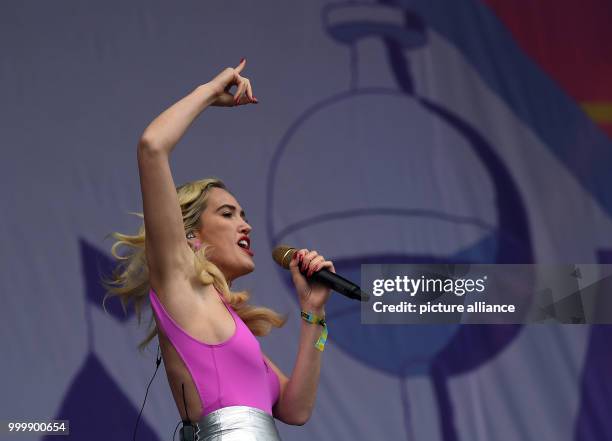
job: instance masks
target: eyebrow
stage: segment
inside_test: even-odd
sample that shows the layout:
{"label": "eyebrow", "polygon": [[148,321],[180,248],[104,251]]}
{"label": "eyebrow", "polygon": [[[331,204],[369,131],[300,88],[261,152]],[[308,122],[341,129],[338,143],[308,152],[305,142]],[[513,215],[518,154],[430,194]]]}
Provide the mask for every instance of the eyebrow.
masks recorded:
{"label": "eyebrow", "polygon": [[[234,206],[229,204],[224,204],[217,208],[216,212],[217,212],[225,208],[229,209],[233,212],[235,212],[237,209],[238,208]],[[244,210],[241,210],[240,215],[244,220],[246,217]]]}

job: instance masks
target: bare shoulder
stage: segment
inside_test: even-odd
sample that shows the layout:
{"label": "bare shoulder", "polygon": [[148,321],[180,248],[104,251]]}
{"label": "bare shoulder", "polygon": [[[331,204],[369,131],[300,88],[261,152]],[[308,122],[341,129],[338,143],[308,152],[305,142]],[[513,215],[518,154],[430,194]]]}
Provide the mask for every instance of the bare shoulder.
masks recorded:
{"label": "bare shoulder", "polygon": [[174,271],[162,274],[153,272],[150,272],[150,286],[164,306],[173,310],[178,308],[177,313],[186,312],[197,304],[198,300],[202,298],[206,291],[212,289],[212,286],[203,286],[199,280],[196,272],[193,253],[189,250],[190,255],[186,253],[182,258],[182,264]]}
{"label": "bare shoulder", "polygon": [[186,281],[190,281],[194,280],[196,276],[194,254],[187,243],[185,242],[183,246],[174,251],[174,256],[167,258],[174,264],[161,267],[155,264],[154,261],[149,260],[150,255],[147,250],[146,256],[149,274],[149,278],[151,286],[157,293],[157,289],[161,291],[170,286]]}

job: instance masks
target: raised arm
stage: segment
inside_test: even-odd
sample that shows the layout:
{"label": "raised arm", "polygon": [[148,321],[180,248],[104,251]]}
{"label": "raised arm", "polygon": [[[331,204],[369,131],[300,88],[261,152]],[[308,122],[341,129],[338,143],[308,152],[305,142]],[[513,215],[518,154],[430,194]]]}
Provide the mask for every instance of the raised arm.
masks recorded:
{"label": "raised arm", "polygon": [[[138,144],[137,154],[142,196],[146,237],[145,241],[146,255],[150,276],[160,282],[171,276],[180,275],[192,261],[192,255],[185,234],[180,207],[169,163],[170,154],[187,129],[199,114],[209,106],[233,106],[250,103],[258,103],[253,94],[249,80],[240,75],[246,63],[244,58],[237,67],[225,69],[211,81],[200,86],[155,118],[144,131]],[[236,84],[237,88],[233,94],[229,93],[229,89]]]}

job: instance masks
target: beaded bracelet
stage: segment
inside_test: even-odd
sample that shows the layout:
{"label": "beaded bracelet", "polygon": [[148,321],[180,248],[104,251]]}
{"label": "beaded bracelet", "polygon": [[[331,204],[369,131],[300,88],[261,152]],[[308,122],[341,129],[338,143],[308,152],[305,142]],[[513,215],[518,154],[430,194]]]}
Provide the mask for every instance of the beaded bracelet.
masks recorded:
{"label": "beaded bracelet", "polygon": [[324,317],[320,317],[310,312],[306,312],[302,310],[301,313],[301,317],[306,321],[313,324],[319,324],[323,326],[323,330],[320,336],[314,345],[319,351],[323,351],[327,338],[328,334],[328,330],[326,322]]}

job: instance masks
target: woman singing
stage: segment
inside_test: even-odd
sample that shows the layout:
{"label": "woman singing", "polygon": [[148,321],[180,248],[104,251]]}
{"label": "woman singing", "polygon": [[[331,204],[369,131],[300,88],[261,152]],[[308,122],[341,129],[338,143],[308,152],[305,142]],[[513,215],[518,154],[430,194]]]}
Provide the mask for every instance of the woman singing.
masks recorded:
{"label": "woman singing", "polygon": [[[149,299],[156,325],[140,346],[141,350],[157,334],[170,387],[184,426],[192,427],[200,440],[240,440],[280,440],[274,418],[291,425],[303,425],[311,416],[318,386],[322,352],[326,334],[324,306],[330,295],[329,288],[308,282],[307,276],[325,267],[335,272],[333,264],[315,251],[302,249],[295,253],[290,268],[302,312],[301,331],[297,358],[291,376],[287,377],[262,351],[256,336],[265,336],[273,327],[281,327],[286,319],[269,309],[248,304],[249,294],[245,292],[232,292],[229,288],[234,280],[253,271],[255,267],[249,236],[252,230],[238,201],[218,178],[198,180],[175,188],[168,159],[175,146],[197,116],[209,106],[233,107],[257,103],[249,80],[241,75],[246,63],[244,59],[234,68],[226,68],[211,81],[198,87],[153,120],[143,133],[137,148],[137,154],[143,203],[144,224],[135,236],[113,233],[116,240],[111,251],[121,262],[108,286],[108,296],[118,296],[125,307],[132,300],[140,322],[142,302]],[[117,254],[117,246],[129,246],[132,252],[125,257]]]}

